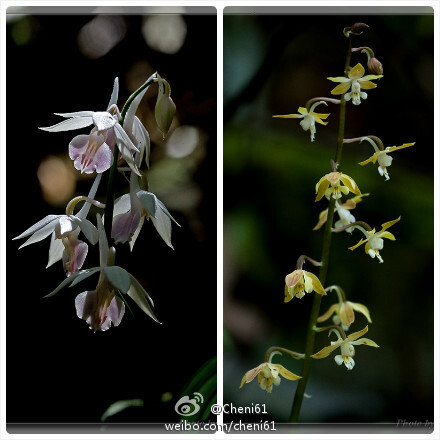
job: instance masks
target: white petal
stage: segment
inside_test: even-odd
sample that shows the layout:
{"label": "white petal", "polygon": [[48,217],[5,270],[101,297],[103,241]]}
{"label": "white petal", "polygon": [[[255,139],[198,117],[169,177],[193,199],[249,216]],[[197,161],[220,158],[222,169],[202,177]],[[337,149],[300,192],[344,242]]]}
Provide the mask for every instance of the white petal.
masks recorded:
{"label": "white petal", "polygon": [[118,77],[116,77],[114,81],[114,83],[112,93],[107,109],[111,107],[112,105],[116,105],[117,103],[119,88],[119,84]]}
{"label": "white petal", "polygon": [[368,251],[368,255],[369,254],[371,258],[375,258],[376,254],[373,249],[369,249]]}
{"label": "white petal", "polygon": [[92,117],[74,117],[72,118],[49,127],[39,127],[39,129],[50,132],[57,132],[73,130],[77,129],[84,128],[93,124]]}
{"label": "white petal", "polygon": [[124,195],[117,199],[116,200],[114,206],[114,210],[113,215],[114,217],[121,214],[125,213],[129,211],[131,207],[130,196],[130,194],[124,194]]}
{"label": "white petal", "polygon": [[150,305],[147,300],[147,297],[151,302],[153,306],[151,299],[143,288],[137,280],[131,275],[131,285],[127,293],[145,313],[157,322],[159,322],[155,316]]}
{"label": "white petal", "polygon": [[334,358],[334,359],[338,366],[339,364],[339,366],[343,363],[343,359],[341,355],[336,355]]}
{"label": "white petal", "polygon": [[140,93],[135,98],[130,105],[126,113],[124,121],[124,128],[127,127],[131,132],[134,122],[135,114],[141,101],[149,87],[147,87]]}
{"label": "white petal", "polygon": [[123,128],[119,123],[116,123],[114,127],[115,131],[115,134],[118,141],[119,142],[123,144],[130,150],[132,150],[136,152],[140,152],[138,148],[134,145],[129,137]]}
{"label": "white petal", "polygon": [[99,214],[96,215],[97,219],[97,223],[99,238],[99,245],[100,261],[100,265],[103,267],[107,265],[109,253],[109,247],[107,239],[101,217]]}
{"label": "white petal", "polygon": [[54,113],[55,115],[60,116],[65,118],[82,117],[92,117],[93,113],[93,111],[78,111],[80,112],[64,113]]}
{"label": "white petal", "polygon": [[47,268],[49,267],[60,260],[61,260],[62,256],[63,256],[64,246],[61,239],[57,239],[54,232],[53,232],[51,237],[51,241],[49,250],[49,254],[48,263],[46,267]]}
{"label": "white petal", "polygon": [[74,230],[77,226],[68,216],[64,215],[59,217],[59,221],[57,226],[56,224],[55,232],[61,236],[64,236],[68,234]]}
{"label": "white petal", "polygon": [[55,219],[42,228],[35,232],[26,242],[22,244],[19,248],[20,249],[31,244],[38,242],[44,239],[52,233],[58,223],[58,219]]}
{"label": "white petal", "polygon": [[98,235],[98,231],[94,225],[88,220],[84,218],[79,218],[76,216],[70,216],[72,223],[79,227],[86,237],[89,242],[93,245],[97,243],[98,241],[99,236]]}
{"label": "white petal", "polygon": [[144,222],[145,218],[146,217],[142,216],[136,229],[134,233],[133,234],[131,241],[129,242],[130,250],[132,251],[137,238],[140,232]]}
{"label": "white petal", "polygon": [[93,118],[93,122],[99,131],[107,130],[113,127],[117,124],[117,122],[110,113],[106,112],[94,112],[92,118]]}
{"label": "white petal", "polygon": [[156,217],[151,217],[151,220],[157,231],[162,238],[168,246],[174,249],[171,242],[171,222],[170,218],[166,215],[162,209],[156,209]]}
{"label": "white petal", "polygon": [[48,224],[53,221],[59,219],[60,215],[48,215],[18,236],[13,238],[13,240],[15,240],[20,239],[32,234],[41,229]]}

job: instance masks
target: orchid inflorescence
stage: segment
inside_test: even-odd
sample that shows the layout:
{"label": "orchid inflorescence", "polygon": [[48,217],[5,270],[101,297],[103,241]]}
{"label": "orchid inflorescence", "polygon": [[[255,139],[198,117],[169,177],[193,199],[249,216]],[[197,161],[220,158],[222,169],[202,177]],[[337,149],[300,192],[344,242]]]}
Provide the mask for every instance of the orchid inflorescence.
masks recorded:
{"label": "orchid inflorescence", "polygon": [[[40,129],[49,132],[62,132],[93,126],[89,134],[79,134],[70,141],[68,151],[74,167],[82,173],[97,174],[88,195],[76,197],[67,204],[65,214],[49,215],[36,223],[14,239],[29,237],[19,248],[41,241],[51,235],[47,268],[61,259],[66,277],[47,297],[52,296],[67,285],[73,286],[95,274],[100,274],[96,289],[82,292],[75,298],[75,306],[78,317],[85,320],[91,329],[104,331],[119,325],[124,314],[126,302],[122,294],[126,294],[149,316],[159,323],[152,310],[153,301],[136,278],[120,266],[115,265],[116,251],[114,246],[109,246],[109,240],[113,239],[114,244],[128,243],[132,250],[145,219],[151,220],[157,231],[167,245],[171,247],[171,221],[177,223],[165,206],[152,192],[148,191],[146,176],[142,166],[149,167],[150,145],[150,134],[136,115],[140,103],[150,85],[157,83],[159,88],[155,110],[156,122],[164,137],[170,128],[176,108],[171,96],[170,84],[156,72],[137,90],[130,96],[121,112],[117,106],[120,82],[115,78],[110,100],[105,111],[82,111],[70,113],[55,113],[66,119],[54,125]],[[103,172],[109,172],[107,194],[113,194],[113,174],[116,169],[122,173],[129,172],[130,191],[116,200],[108,196],[105,204],[95,199]],[[88,245],[99,245],[100,265],[89,269],[82,269],[88,253]],[[96,214],[96,226],[87,217],[92,205],[105,210],[104,215]],[[83,201],[81,209],[74,215],[75,206]],[[78,238],[81,233],[88,243]]]}
{"label": "orchid inflorescence", "polygon": [[[344,139],[343,128],[338,137],[338,147],[335,161],[331,160],[331,171],[320,178],[315,187],[316,196],[315,201],[328,200],[328,207],[320,213],[318,222],[313,229],[317,230],[325,226],[323,241],[322,261],[316,261],[304,255],[299,256],[295,270],[285,277],[285,303],[289,302],[295,298],[300,299],[306,295],[315,292],[304,355],[295,357],[304,360],[301,377],[287,370],[279,364],[272,364],[266,355],[266,362],[247,372],[243,378],[241,386],[257,377],[260,387],[271,393],[273,384],[277,385],[281,382],[279,375],[291,380],[299,380],[291,415],[291,421],[297,421],[306,384],[311,359],[321,359],[330,355],[334,350],[341,349],[334,359],[337,365],[345,365],[348,370],[352,370],[354,366],[355,345],[366,345],[377,348],[375,341],[361,337],[368,331],[368,327],[346,334],[355,322],[355,312],[362,314],[368,322],[372,323],[369,309],[365,305],[347,300],[345,293],[339,285],[324,287],[329,260],[330,240],[331,234],[345,231],[351,234],[358,229],[365,236],[356,244],[348,249],[353,250],[364,244],[366,254],[383,264],[383,259],[380,253],[384,246],[384,238],[394,241],[395,237],[388,229],[400,221],[401,217],[384,223],[378,232],[363,221],[357,221],[352,212],[363,199],[371,193],[362,193],[353,178],[343,173],[340,167],[343,145],[355,142],[368,142],[374,149],[374,154],[359,164],[378,163],[379,174],[389,180],[388,169],[393,161],[389,153],[415,145],[414,142],[386,148],[378,137],[370,135],[351,139]],[[340,105],[341,118],[344,122],[347,102],[351,101],[353,105],[358,106],[368,97],[364,90],[373,90],[378,86],[374,81],[383,78],[383,68],[370,47],[351,48],[351,35],[361,35],[368,26],[362,23],[357,23],[344,29],[344,34],[349,40],[349,49],[346,62],[345,76],[327,78],[329,81],[341,83],[331,90],[331,95],[341,95],[341,99],[318,97],[310,99],[305,106],[298,109],[298,114],[276,115],[275,118],[289,118],[302,119],[300,124],[304,131],[310,131],[311,142],[315,141],[316,123],[327,125],[331,120],[331,114],[314,113],[317,105],[330,103]],[[329,336],[334,333],[338,338],[314,354],[314,334],[329,330]],[[322,297],[333,292],[337,293],[338,301],[331,305],[326,312],[319,316],[319,308]],[[351,68],[349,66],[351,55],[357,52],[367,54],[369,74],[365,76],[365,69],[360,62]],[[303,264],[307,261],[320,268],[319,276],[303,269]],[[323,327],[316,326],[332,318],[331,324]],[[338,214],[339,219],[333,224],[334,213]],[[278,354],[289,351],[278,347]]]}

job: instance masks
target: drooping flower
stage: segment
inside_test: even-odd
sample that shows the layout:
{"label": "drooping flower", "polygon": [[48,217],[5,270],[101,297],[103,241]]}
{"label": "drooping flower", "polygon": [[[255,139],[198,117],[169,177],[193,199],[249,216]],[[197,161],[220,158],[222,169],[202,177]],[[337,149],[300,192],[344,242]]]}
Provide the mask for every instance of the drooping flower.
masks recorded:
{"label": "drooping flower", "polygon": [[[354,105],[358,105],[361,103],[361,99],[367,99],[367,93],[361,91],[361,89],[372,89],[378,86],[370,80],[380,79],[384,75],[368,75],[364,76],[365,70],[363,66],[359,63],[348,72],[348,77],[327,77],[328,80],[341,83],[332,90],[330,94],[337,95],[344,94],[344,98],[347,102],[351,99]],[[350,92],[347,91],[351,88]]]}
{"label": "drooping flower", "polygon": [[152,192],[146,191],[141,189],[141,179],[133,173],[131,173],[130,180],[130,193],[124,195],[115,201],[113,222],[112,229],[112,237],[116,243],[124,243],[129,242],[132,249],[142,227],[145,219],[150,219],[161,237],[169,247],[173,248],[171,241],[171,219],[179,226],[175,219],[171,215],[165,206]]}
{"label": "drooping flower", "polygon": [[[88,245],[84,242],[78,239],[79,232],[81,231],[92,245],[96,244],[98,240],[98,232],[96,228],[86,217],[91,206],[90,202],[85,202],[80,211],[75,215],[49,215],[44,218],[13,239],[15,240],[30,236],[28,240],[19,247],[20,249],[26,246],[40,241],[52,234],[51,239],[47,268],[62,259],[63,261],[63,266],[67,276],[81,269],[88,251]],[[101,174],[97,174],[88,196],[86,199],[93,199],[95,195],[101,179]]]}
{"label": "drooping flower", "polygon": [[124,314],[125,308],[124,302],[116,296],[117,291],[128,294],[141,309],[145,313],[157,322],[159,322],[152,311],[153,301],[134,276],[121,267],[114,265],[115,257],[115,249],[109,247],[100,215],[97,213],[97,220],[99,236],[100,266],[76,272],[66,279],[55,289],[44,297],[50,297],[54,295],[67,285],[73,286],[99,272],[99,280],[95,290],[82,292],[76,297],[75,304],[78,317],[85,320],[89,325],[91,329],[104,331],[109,329],[111,325],[118,326]]}
{"label": "drooping flower", "polygon": [[[356,206],[356,204],[362,201],[362,197],[368,196],[369,193],[359,195],[347,200],[341,204],[336,200],[335,203],[335,209],[340,219],[335,222],[335,228],[339,228],[347,225],[356,221],[355,217],[351,214],[350,210],[353,210]],[[319,214],[319,219],[313,230],[317,230],[321,228],[327,221],[328,213],[328,208]],[[354,227],[350,227],[345,230],[349,233],[352,233]]]}
{"label": "drooping flower", "polygon": [[[318,182],[315,187],[317,195],[314,201],[318,201],[325,195],[329,200],[331,196],[335,199],[342,197],[342,193],[346,195],[351,192],[361,196],[361,193],[355,182],[351,177],[340,172],[334,171],[322,177]],[[342,182],[344,185],[341,184],[341,180]]]}
{"label": "drooping flower", "polygon": [[341,355],[334,356],[335,362],[340,366],[343,362],[349,371],[354,368],[355,362],[353,358],[355,354],[354,345],[368,345],[376,348],[380,347],[373,341],[365,338],[358,339],[368,331],[368,325],[363,330],[353,333],[344,339],[341,337],[336,341],[332,341],[330,346],[324,347],[323,349],[311,356],[312,358],[319,359],[327,357],[335,350],[339,348],[341,349]]}
{"label": "drooping flower", "polygon": [[68,119],[64,121],[49,127],[40,127],[41,131],[56,132],[73,130],[87,127],[93,124],[94,126],[89,135],[80,135],[73,138],[69,145],[69,156],[74,162],[75,168],[85,173],[93,173],[94,171],[101,173],[110,168],[113,158],[113,150],[117,141],[119,149],[122,156],[133,171],[139,175],[139,171],[133,162],[132,152],[139,152],[139,150],[133,143],[129,136],[124,129],[119,123],[119,111],[116,106],[119,86],[118,85],[118,78],[115,78],[112,95],[106,112],[83,111],[70,113],[54,113],[57,115]]}
{"label": "drooping flower", "polygon": [[250,383],[256,376],[259,385],[261,389],[265,390],[266,392],[271,393],[274,385],[279,386],[281,379],[280,375],[286,379],[291,380],[298,380],[302,377],[291,372],[284,367],[280,364],[274,364],[267,362],[261,364],[257,367],[247,372],[242,379],[240,386],[241,389],[245,383]]}
{"label": "drooping flower", "polygon": [[364,231],[366,238],[361,240],[355,245],[348,249],[353,250],[365,243],[365,252],[372,258],[377,257],[380,263],[383,263],[383,260],[379,252],[379,251],[383,249],[384,242],[383,239],[386,238],[395,241],[395,237],[393,234],[386,230],[392,226],[402,218],[400,217],[396,219],[382,224],[382,228],[378,233],[374,229],[370,231]]}
{"label": "drooping flower", "polygon": [[292,300],[294,297],[301,298],[307,293],[314,291],[322,295],[327,295],[322,285],[317,276],[310,272],[301,269],[297,269],[285,277],[285,297],[284,302],[286,303]]}
{"label": "drooping flower", "polygon": [[368,141],[372,144],[376,151],[373,155],[366,160],[358,164],[364,166],[365,165],[371,162],[374,164],[378,161],[378,171],[381,176],[385,176],[385,180],[389,180],[390,178],[388,174],[387,167],[391,166],[393,158],[387,154],[404,148],[407,148],[415,144],[415,142],[411,143],[404,144],[400,146],[387,147],[383,150],[380,150],[374,142],[369,138],[362,138]]}
{"label": "drooping flower", "polygon": [[353,323],[355,319],[355,315],[354,311],[361,313],[366,317],[369,323],[372,323],[368,308],[364,305],[359,303],[355,303],[348,301],[343,301],[332,305],[325,313],[317,318],[317,322],[321,323],[327,320],[334,314],[333,321],[335,325],[342,325],[343,330],[348,330],[349,326]]}
{"label": "drooping flower", "polygon": [[307,108],[303,107],[298,108],[298,114],[276,115],[272,117],[279,118],[300,118],[304,119],[300,123],[301,127],[306,131],[310,131],[311,142],[313,142],[315,138],[316,129],[315,124],[316,122],[322,125],[326,125],[329,123],[322,120],[327,118],[330,114],[315,113],[314,110],[319,104],[323,104],[327,105],[326,101],[318,101],[313,104],[309,111]]}

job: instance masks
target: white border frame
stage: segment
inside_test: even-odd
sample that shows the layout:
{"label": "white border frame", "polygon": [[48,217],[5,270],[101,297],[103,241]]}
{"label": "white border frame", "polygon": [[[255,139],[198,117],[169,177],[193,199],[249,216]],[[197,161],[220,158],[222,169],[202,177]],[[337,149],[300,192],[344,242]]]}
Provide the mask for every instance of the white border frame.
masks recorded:
{"label": "white border frame", "polygon": [[[217,211],[217,246],[217,306],[218,404],[223,404],[223,243],[223,9],[228,6],[257,8],[258,7],[334,7],[342,6],[349,7],[399,7],[412,6],[421,7],[426,6],[434,8],[434,122],[434,158],[435,164],[434,187],[434,237],[435,245],[434,265],[435,269],[434,280],[434,305],[437,318],[434,322],[434,343],[435,347],[434,360],[434,397],[434,432],[430,434],[383,434],[379,435],[369,434],[296,434],[294,439],[364,439],[377,438],[391,440],[402,438],[409,439],[440,439],[439,381],[438,376],[439,368],[439,336],[440,332],[439,307],[439,274],[438,270],[440,249],[438,224],[439,218],[439,128],[437,124],[439,119],[439,1],[307,1],[247,0],[240,1],[228,0],[132,1],[123,2],[124,8],[131,6],[190,7],[213,6],[217,8],[217,99],[217,140]],[[206,434],[124,434],[100,435],[74,434],[31,434],[23,435],[7,433],[5,424],[6,416],[6,249],[5,241],[6,231],[6,72],[6,9],[11,6],[47,6],[51,7],[66,6],[103,6],[116,7],[121,6],[121,1],[47,1],[1,1],[1,35],[0,39],[1,57],[1,81],[0,170],[0,290],[1,294],[0,307],[1,326],[0,331],[1,354],[0,401],[0,439],[101,439],[142,439],[158,437],[165,439],[179,438],[183,439],[227,438],[226,433]],[[253,440],[256,435],[260,438],[292,438],[292,434],[230,434]],[[219,416],[218,423],[223,423],[223,417]]]}

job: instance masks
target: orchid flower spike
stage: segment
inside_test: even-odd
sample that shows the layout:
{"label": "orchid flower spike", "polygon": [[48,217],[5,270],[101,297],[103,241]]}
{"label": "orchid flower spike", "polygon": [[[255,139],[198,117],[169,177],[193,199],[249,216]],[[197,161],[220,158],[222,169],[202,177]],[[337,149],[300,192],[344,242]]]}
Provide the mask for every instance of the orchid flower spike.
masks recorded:
{"label": "orchid flower spike", "polygon": [[101,173],[109,169],[113,161],[113,152],[117,141],[122,156],[130,167],[135,173],[139,174],[139,170],[134,165],[132,152],[139,152],[139,150],[133,143],[129,136],[119,122],[119,111],[116,106],[119,87],[118,78],[116,78],[107,111],[102,112],[86,111],[82,111],[70,113],[54,113],[57,115],[68,119],[64,121],[49,127],[40,127],[41,131],[56,132],[73,130],[87,127],[93,124],[94,126],[89,135],[79,135],[73,138],[69,145],[69,156],[74,162],[75,168],[85,173]]}
{"label": "orchid flower spike", "polygon": [[335,350],[340,347],[341,351],[341,355],[334,356],[335,362],[340,366],[343,362],[349,371],[354,368],[355,362],[353,358],[355,354],[354,345],[368,345],[376,348],[380,347],[373,341],[365,338],[358,339],[368,331],[368,325],[363,330],[353,333],[344,339],[341,337],[336,341],[332,341],[330,346],[325,347],[321,350],[310,357],[315,359],[319,359],[327,357]]}
{"label": "orchid flower spike", "polygon": [[99,272],[99,280],[95,290],[82,292],[76,297],[75,304],[78,317],[85,320],[89,325],[91,329],[104,331],[109,329],[111,325],[118,326],[122,319],[125,309],[124,302],[116,296],[117,291],[127,294],[141,309],[145,313],[159,323],[152,310],[153,302],[151,298],[134,276],[121,267],[114,265],[115,259],[115,249],[109,247],[100,215],[97,213],[97,221],[99,236],[100,266],[76,272],[66,279],[55,289],[44,297],[52,297],[68,284],[72,287]]}
{"label": "orchid flower spike", "polygon": [[284,367],[280,364],[273,364],[269,362],[266,362],[261,364],[257,367],[247,372],[242,379],[240,386],[241,389],[245,383],[249,383],[254,380],[255,377],[257,377],[259,387],[269,393],[272,393],[273,385],[278,386],[280,385],[281,379],[280,375],[286,379],[291,380],[298,380],[302,377],[291,372]]}
{"label": "orchid flower spike", "polygon": [[382,224],[382,228],[378,233],[374,229],[370,231],[366,231],[362,228],[360,228],[365,234],[366,238],[361,240],[355,246],[349,247],[350,251],[355,249],[365,243],[365,252],[372,258],[377,257],[380,263],[383,263],[383,260],[379,252],[383,247],[384,243],[383,238],[386,238],[395,241],[395,237],[393,234],[386,230],[392,226],[402,218],[400,217],[396,219]]}
{"label": "orchid flower spike", "polygon": [[297,269],[285,277],[285,296],[284,303],[291,301],[294,297],[301,298],[307,293],[314,291],[322,295],[326,295],[326,292],[322,285],[317,276],[310,272],[301,269]]}
{"label": "orchid flower spike", "polygon": [[415,142],[411,143],[407,143],[400,146],[387,147],[383,150],[380,150],[376,143],[369,137],[365,137],[361,139],[361,143],[364,139],[369,142],[373,147],[375,149],[375,153],[365,161],[358,163],[363,166],[371,162],[374,164],[378,161],[378,171],[381,176],[385,176],[385,181],[390,179],[387,169],[387,167],[391,166],[393,158],[387,154],[395,151],[413,146]]}
{"label": "orchid flower spike", "polygon": [[[361,104],[361,99],[367,99],[367,93],[361,91],[361,89],[372,89],[378,86],[370,80],[379,79],[383,77],[383,75],[368,75],[364,76],[365,70],[363,66],[359,63],[350,70],[347,77],[327,77],[328,80],[341,83],[332,90],[330,94],[337,95],[344,94],[344,99],[349,102],[350,98],[355,106]],[[349,93],[348,91],[351,86],[351,90]]]}
{"label": "orchid flower spike", "polygon": [[[316,191],[317,195],[314,201],[319,201],[325,195],[329,200],[331,196],[335,199],[338,199],[342,197],[342,193],[346,195],[351,192],[361,196],[361,193],[355,182],[351,177],[340,172],[334,171],[322,177],[316,185]],[[341,180],[342,182],[344,185],[341,184]]]}
{"label": "orchid flower spike", "polygon": [[324,101],[319,101],[314,103],[308,111],[307,108],[303,107],[298,108],[298,114],[276,115],[272,117],[279,118],[292,118],[303,119],[300,123],[301,127],[306,131],[310,131],[311,142],[315,141],[315,137],[316,129],[315,124],[316,122],[322,125],[326,125],[329,123],[322,120],[327,118],[331,114],[323,114],[314,112],[315,108],[320,104],[328,104]]}

